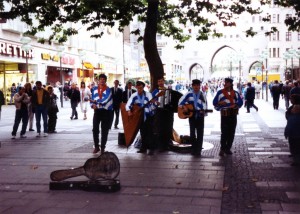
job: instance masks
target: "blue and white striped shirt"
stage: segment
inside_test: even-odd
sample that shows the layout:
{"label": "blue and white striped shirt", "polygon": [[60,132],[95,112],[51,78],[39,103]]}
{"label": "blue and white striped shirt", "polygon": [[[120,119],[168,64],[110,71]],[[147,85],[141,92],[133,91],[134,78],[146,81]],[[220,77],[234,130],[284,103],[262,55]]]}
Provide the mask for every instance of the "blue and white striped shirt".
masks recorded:
{"label": "blue and white striped shirt", "polygon": [[[178,106],[181,107],[186,104],[192,104],[194,106],[194,110],[202,110],[207,109],[207,102],[205,97],[201,91],[199,91],[199,94],[198,99],[195,103],[195,97],[197,97],[193,90],[188,92],[179,99]],[[196,102],[196,107],[195,105]]]}
{"label": "blue and white striped shirt", "polygon": [[[235,103],[231,104],[229,99],[227,99],[224,95],[222,91],[224,89],[222,89],[218,91],[213,100],[213,104],[216,110],[219,111],[223,109],[229,108],[231,105],[236,104],[239,108],[243,105],[243,101],[240,95],[237,91],[233,90],[235,94],[234,95],[234,102]],[[225,101],[226,103],[226,105],[222,106],[220,106],[217,104],[221,101]],[[228,93],[228,91],[225,92]]]}
{"label": "blue and white striped shirt", "polygon": [[152,99],[152,94],[149,92],[144,91],[142,96],[139,95],[138,92],[133,93],[127,102],[126,107],[126,111],[127,111],[131,110],[134,104],[138,105],[139,107],[143,107],[144,109],[144,120],[150,116],[152,116],[154,115],[154,111],[156,108],[156,107],[152,102],[148,102]]}
{"label": "blue and white striped shirt", "polygon": [[[91,95],[91,99],[96,102],[98,109],[103,109],[110,110],[114,109],[112,107],[113,102],[112,97],[112,93],[110,88],[108,86],[105,91],[102,92],[102,98],[100,99],[98,92],[98,86],[94,86],[91,90],[92,94]],[[93,104],[95,104],[94,102],[90,102],[90,104],[91,108]]]}

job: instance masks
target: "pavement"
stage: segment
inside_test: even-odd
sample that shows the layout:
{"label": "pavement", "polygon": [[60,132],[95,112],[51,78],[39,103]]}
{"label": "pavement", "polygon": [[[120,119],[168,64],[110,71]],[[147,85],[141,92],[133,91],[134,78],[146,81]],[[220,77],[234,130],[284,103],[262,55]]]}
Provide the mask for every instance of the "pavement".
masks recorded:
{"label": "pavement", "polygon": [[[47,137],[36,138],[36,132],[27,132],[27,139],[19,139],[11,140],[11,134],[14,118],[15,106],[3,106],[0,124],[0,213],[106,213],[169,213],[173,214],[198,213],[237,213],[290,214],[300,213],[300,168],[290,166],[291,160],[287,141],[284,137],[283,133],[286,122],[284,104],[281,99],[279,110],[273,110],[271,97],[268,102],[260,99],[254,101],[260,111],[251,110],[251,114],[247,114],[245,108],[241,108],[238,121],[232,156],[218,157],[220,146],[220,114],[215,111],[206,117],[205,122],[204,150],[200,158],[194,157],[187,153],[181,153],[170,151],[163,153],[156,153],[152,156],[136,153],[136,149],[132,145],[128,148],[118,145],[118,133],[123,132],[121,124],[118,129],[111,129],[108,137],[107,150],[115,153],[120,161],[120,173],[119,177],[121,189],[115,192],[91,192],[80,190],[49,190],[50,174],[53,170],[67,169],[82,166],[88,158],[96,157],[92,153],[93,148],[92,135],[92,111],[88,111],[88,119],[84,121],[81,113],[78,120],[70,120],[71,109],[69,102],[64,102],[64,107],[60,109],[58,115],[57,134],[51,134]],[[188,120],[179,119],[175,113],[174,129],[181,135],[189,134]],[[77,181],[88,180],[84,175],[69,180]],[[212,98],[208,96],[210,104]]]}

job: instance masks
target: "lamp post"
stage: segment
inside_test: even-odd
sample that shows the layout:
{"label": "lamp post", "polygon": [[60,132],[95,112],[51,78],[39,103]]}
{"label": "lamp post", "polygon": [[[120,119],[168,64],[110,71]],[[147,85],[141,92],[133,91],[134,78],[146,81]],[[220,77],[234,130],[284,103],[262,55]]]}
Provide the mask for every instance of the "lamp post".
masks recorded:
{"label": "lamp post", "polygon": [[[83,76],[85,76],[84,73],[83,69],[84,71],[84,62],[86,54],[86,52],[84,50],[80,49],[79,51],[78,49],[80,59],[81,61],[81,71]],[[81,77],[81,74],[80,75]]]}
{"label": "lamp post", "polygon": [[[263,64],[263,60],[266,60],[265,67],[263,65],[264,70],[265,68],[266,82],[266,101],[268,101],[268,71],[267,66],[268,60],[267,62],[268,58],[268,50],[266,49],[264,50],[263,51],[261,55],[262,61],[262,66]],[[263,83],[263,68],[262,70],[262,85]],[[262,100],[263,98],[263,92],[262,94]]]}
{"label": "lamp post", "polygon": [[29,43],[31,42],[31,38],[27,37],[22,37],[21,40],[20,40],[22,44],[23,44],[21,48],[25,51],[26,65],[26,81],[28,84],[29,80],[28,62],[29,52],[32,48],[32,47]]}
{"label": "lamp post", "polygon": [[63,109],[63,94],[64,82],[62,70],[62,58],[64,54],[63,51],[64,53],[65,47],[63,46],[59,46],[57,50],[58,50],[58,55],[60,59],[60,71],[61,87],[62,87],[61,90],[61,98],[60,96],[61,102],[61,106]]}
{"label": "lamp post", "polygon": [[286,78],[289,79],[290,78],[289,74],[287,77],[288,71],[288,69],[287,62],[289,58],[290,60],[290,56],[291,57],[289,52],[287,51],[282,54],[284,55],[283,58],[284,59],[286,63],[285,68],[286,66],[285,70]]}

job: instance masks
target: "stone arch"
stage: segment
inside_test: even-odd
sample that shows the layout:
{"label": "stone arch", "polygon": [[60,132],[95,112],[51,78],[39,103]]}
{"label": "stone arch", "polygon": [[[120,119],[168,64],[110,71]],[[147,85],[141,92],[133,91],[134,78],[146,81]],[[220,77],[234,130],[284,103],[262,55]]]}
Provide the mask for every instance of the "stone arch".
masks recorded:
{"label": "stone arch", "polygon": [[235,51],[236,51],[233,47],[226,45],[224,45],[222,46],[215,51],[211,59],[210,64],[210,74],[214,73],[213,72],[213,63],[214,59],[218,52],[225,48],[229,48]]}
{"label": "stone arch", "polygon": [[257,61],[255,61],[251,64],[250,65],[248,71],[248,75],[251,71],[252,66],[258,63],[262,64],[263,65],[261,61],[255,60]]}
{"label": "stone arch", "polygon": [[200,66],[200,67],[202,70],[203,71],[202,80],[203,82],[204,75],[204,71],[205,71],[202,65],[198,63],[194,63],[190,66],[189,71],[189,81],[193,80],[191,79],[192,77],[192,71],[194,67],[199,66]]}

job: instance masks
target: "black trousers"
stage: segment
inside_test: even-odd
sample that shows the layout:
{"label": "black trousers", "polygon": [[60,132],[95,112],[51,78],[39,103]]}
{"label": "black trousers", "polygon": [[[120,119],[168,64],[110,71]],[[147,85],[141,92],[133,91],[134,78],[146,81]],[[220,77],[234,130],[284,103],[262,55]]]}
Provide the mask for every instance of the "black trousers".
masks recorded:
{"label": "black trousers", "polygon": [[22,109],[17,109],[15,113],[15,118],[13,128],[12,135],[14,135],[15,136],[17,132],[19,125],[22,119],[22,126],[21,133],[19,134],[24,135],[26,132],[26,130],[28,122],[28,112],[27,108],[20,108]]}
{"label": "black trousers", "polygon": [[192,153],[201,153],[203,143],[204,127],[204,116],[200,116],[196,118],[194,115],[193,117],[189,118],[190,132],[190,136],[192,144]]}
{"label": "black trousers", "polygon": [[279,105],[279,103],[280,95],[276,94],[273,94],[273,107],[274,109],[278,109]]}
{"label": "black trousers", "polygon": [[114,118],[114,114],[116,118],[115,117],[114,127],[117,127],[119,123],[120,108],[114,108],[110,115],[111,115],[110,126],[111,129],[113,122]]}
{"label": "black trousers", "polygon": [[101,149],[105,149],[105,148],[107,141],[109,129],[110,117],[110,111],[103,109],[96,109],[95,111],[94,109],[93,124],[93,137],[95,148],[99,148],[99,144],[100,122],[101,124]]}
{"label": "black trousers", "polygon": [[221,116],[221,150],[226,151],[226,150],[230,150],[232,146],[234,140],[235,132],[237,124],[237,115],[232,115],[234,116]]}
{"label": "black trousers", "polygon": [[76,109],[78,104],[77,102],[71,102],[72,114],[71,115],[72,119],[75,115],[75,118],[78,118],[78,114]]}
{"label": "black trousers", "polygon": [[158,108],[154,116],[153,121],[153,132],[155,140],[155,147],[157,147],[160,149],[167,149],[170,141],[171,140],[173,131],[174,115],[173,111],[163,108]]}
{"label": "black trousers", "polygon": [[155,146],[153,138],[153,130],[152,128],[153,118],[149,116],[145,121],[143,120],[141,125],[140,128],[141,140],[142,138],[141,148],[139,149],[144,150],[150,149],[151,150],[155,149]]}
{"label": "black trousers", "polygon": [[256,105],[254,104],[254,100],[247,100],[247,105],[246,103],[247,107],[247,112],[250,112],[250,108],[253,107],[257,110],[258,109]]}
{"label": "black trousers", "polygon": [[57,116],[57,111],[55,110],[50,110],[49,108],[48,113],[48,132],[52,132],[56,130]]}

